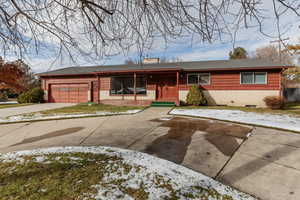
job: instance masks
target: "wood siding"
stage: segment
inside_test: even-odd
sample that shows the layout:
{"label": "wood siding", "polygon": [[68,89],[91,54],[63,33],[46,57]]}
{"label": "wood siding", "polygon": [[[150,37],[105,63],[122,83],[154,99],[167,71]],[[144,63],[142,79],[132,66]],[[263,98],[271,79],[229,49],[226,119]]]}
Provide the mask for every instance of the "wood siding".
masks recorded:
{"label": "wood siding", "polygon": [[[280,90],[280,79],[281,75],[280,74],[280,70],[276,69],[278,70],[249,70],[249,72],[267,72],[267,84],[241,84],[240,81],[240,72],[242,71],[227,71],[207,72],[210,73],[210,84],[208,85],[201,85],[202,88],[206,90]],[[185,74],[181,76],[179,89],[182,90],[188,90],[190,87],[190,85],[187,85],[187,73],[185,73]]]}
{"label": "wood siding", "polygon": [[[280,78],[281,80],[280,70],[254,70],[256,71],[267,72],[267,84],[240,84],[240,71],[223,71],[209,72],[211,81],[210,85],[202,85],[203,89],[208,90],[280,90]],[[98,81],[96,75],[92,75],[88,76],[83,76],[49,77],[42,77],[42,85],[43,89],[48,90],[49,84],[53,84],[80,83],[90,83],[96,81]],[[147,76],[147,90],[155,90],[157,86],[156,82],[157,78],[164,79],[166,75],[155,74]],[[182,90],[188,90],[191,85],[187,85],[187,72],[185,72],[180,74],[179,89]],[[100,90],[110,90],[110,83],[111,79],[108,75],[100,78]],[[174,80],[176,80],[176,75],[174,72]],[[188,73],[193,73],[192,71]]]}
{"label": "wood siding", "polygon": [[111,82],[111,77],[101,77],[100,80],[100,90],[110,90],[111,84],[110,86]]}
{"label": "wood siding", "polygon": [[73,83],[71,84],[78,83],[89,83],[89,84],[93,81],[97,81],[97,77],[94,75],[82,76],[82,75],[80,76],[66,76],[48,77],[42,77],[43,81],[44,79],[44,83],[42,86],[44,90],[48,90],[49,85],[54,84],[62,84]]}
{"label": "wood siding", "polygon": [[[210,85],[200,85],[205,90],[271,90],[281,90],[281,69],[269,69],[267,70],[243,70],[243,72],[267,72],[267,84],[240,84],[240,71],[209,71],[204,73],[210,73]],[[88,84],[88,89],[91,93],[91,99],[97,103],[99,94],[97,90],[98,90],[98,79],[96,74],[92,74],[90,75],[54,76],[42,77],[42,85],[43,89],[49,92],[51,85],[68,84]],[[176,81],[176,72],[160,73],[145,73],[139,72],[138,75],[147,75],[147,90],[156,90],[156,94],[159,87],[166,79],[170,81]],[[179,79],[179,90],[187,90],[191,87],[187,84],[187,73],[202,73],[200,72],[180,72]],[[100,76],[100,91],[109,91],[111,86],[111,75]],[[51,97],[51,93],[49,93],[47,97]],[[179,95],[174,92],[175,97]],[[88,95],[87,91],[85,95]],[[101,101],[101,95],[100,98]]]}

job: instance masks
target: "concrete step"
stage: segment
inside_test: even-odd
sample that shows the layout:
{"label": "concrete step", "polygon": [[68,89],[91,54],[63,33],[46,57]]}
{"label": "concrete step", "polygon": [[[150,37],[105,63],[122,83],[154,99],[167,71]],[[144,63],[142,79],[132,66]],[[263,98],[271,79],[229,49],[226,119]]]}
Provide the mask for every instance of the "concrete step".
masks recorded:
{"label": "concrete step", "polygon": [[154,107],[172,107],[176,105],[175,102],[161,102],[155,101],[151,103],[151,106]]}

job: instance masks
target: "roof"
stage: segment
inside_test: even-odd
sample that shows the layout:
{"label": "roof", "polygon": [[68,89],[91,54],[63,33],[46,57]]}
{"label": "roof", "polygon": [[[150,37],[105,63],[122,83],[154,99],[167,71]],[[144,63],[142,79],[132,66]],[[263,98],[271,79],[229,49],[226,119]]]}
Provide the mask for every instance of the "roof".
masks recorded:
{"label": "roof", "polygon": [[284,64],[280,63],[276,63],[265,60],[249,59],[240,59],[238,60],[225,60],[203,61],[177,62],[169,63],[164,63],[142,64],[133,64],[115,65],[93,66],[86,66],[70,67],[46,72],[38,74],[39,76],[64,75],[76,75],[91,74],[99,72],[100,73],[110,72],[131,71],[160,71],[164,70],[167,71],[177,69],[175,70],[192,71],[197,71],[220,70],[249,69],[270,68],[286,68],[291,66]]}

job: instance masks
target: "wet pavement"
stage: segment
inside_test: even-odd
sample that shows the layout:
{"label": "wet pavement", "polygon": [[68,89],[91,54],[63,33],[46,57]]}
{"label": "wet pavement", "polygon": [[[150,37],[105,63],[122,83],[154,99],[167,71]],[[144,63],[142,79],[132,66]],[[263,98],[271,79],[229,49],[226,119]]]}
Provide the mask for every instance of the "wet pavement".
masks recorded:
{"label": "wet pavement", "polygon": [[[201,141],[201,144],[199,144],[199,151],[203,142],[207,142],[213,145],[220,152],[225,156],[232,156],[240,144],[237,139],[243,139],[247,138],[247,134],[251,132],[251,128],[233,124],[218,122],[219,121],[194,119],[190,118],[175,117],[169,120],[155,119],[151,121],[157,122],[161,122],[160,127],[169,127],[168,133],[156,139],[150,144],[142,151],[149,154],[153,154],[161,158],[169,160],[174,162],[178,164],[182,164],[192,140],[193,135],[198,131],[204,132],[205,141]],[[206,153],[210,155],[211,151]]]}

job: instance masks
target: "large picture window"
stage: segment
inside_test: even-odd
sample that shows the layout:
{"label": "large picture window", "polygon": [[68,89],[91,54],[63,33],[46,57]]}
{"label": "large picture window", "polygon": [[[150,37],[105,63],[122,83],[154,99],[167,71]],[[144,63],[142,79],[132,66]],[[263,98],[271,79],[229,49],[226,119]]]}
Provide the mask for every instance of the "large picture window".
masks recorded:
{"label": "large picture window", "polygon": [[267,84],[267,73],[265,72],[241,72],[241,84]]}
{"label": "large picture window", "polygon": [[188,74],[187,77],[187,82],[188,84],[205,85],[209,85],[210,83],[210,74],[208,73],[195,73],[191,74]]}
{"label": "large picture window", "polygon": [[[116,77],[112,77],[111,80],[111,87],[110,94],[120,95],[129,94],[134,94],[134,77],[132,76],[120,76]],[[142,76],[138,76],[137,78],[136,76],[136,94],[146,94],[146,77]]]}

